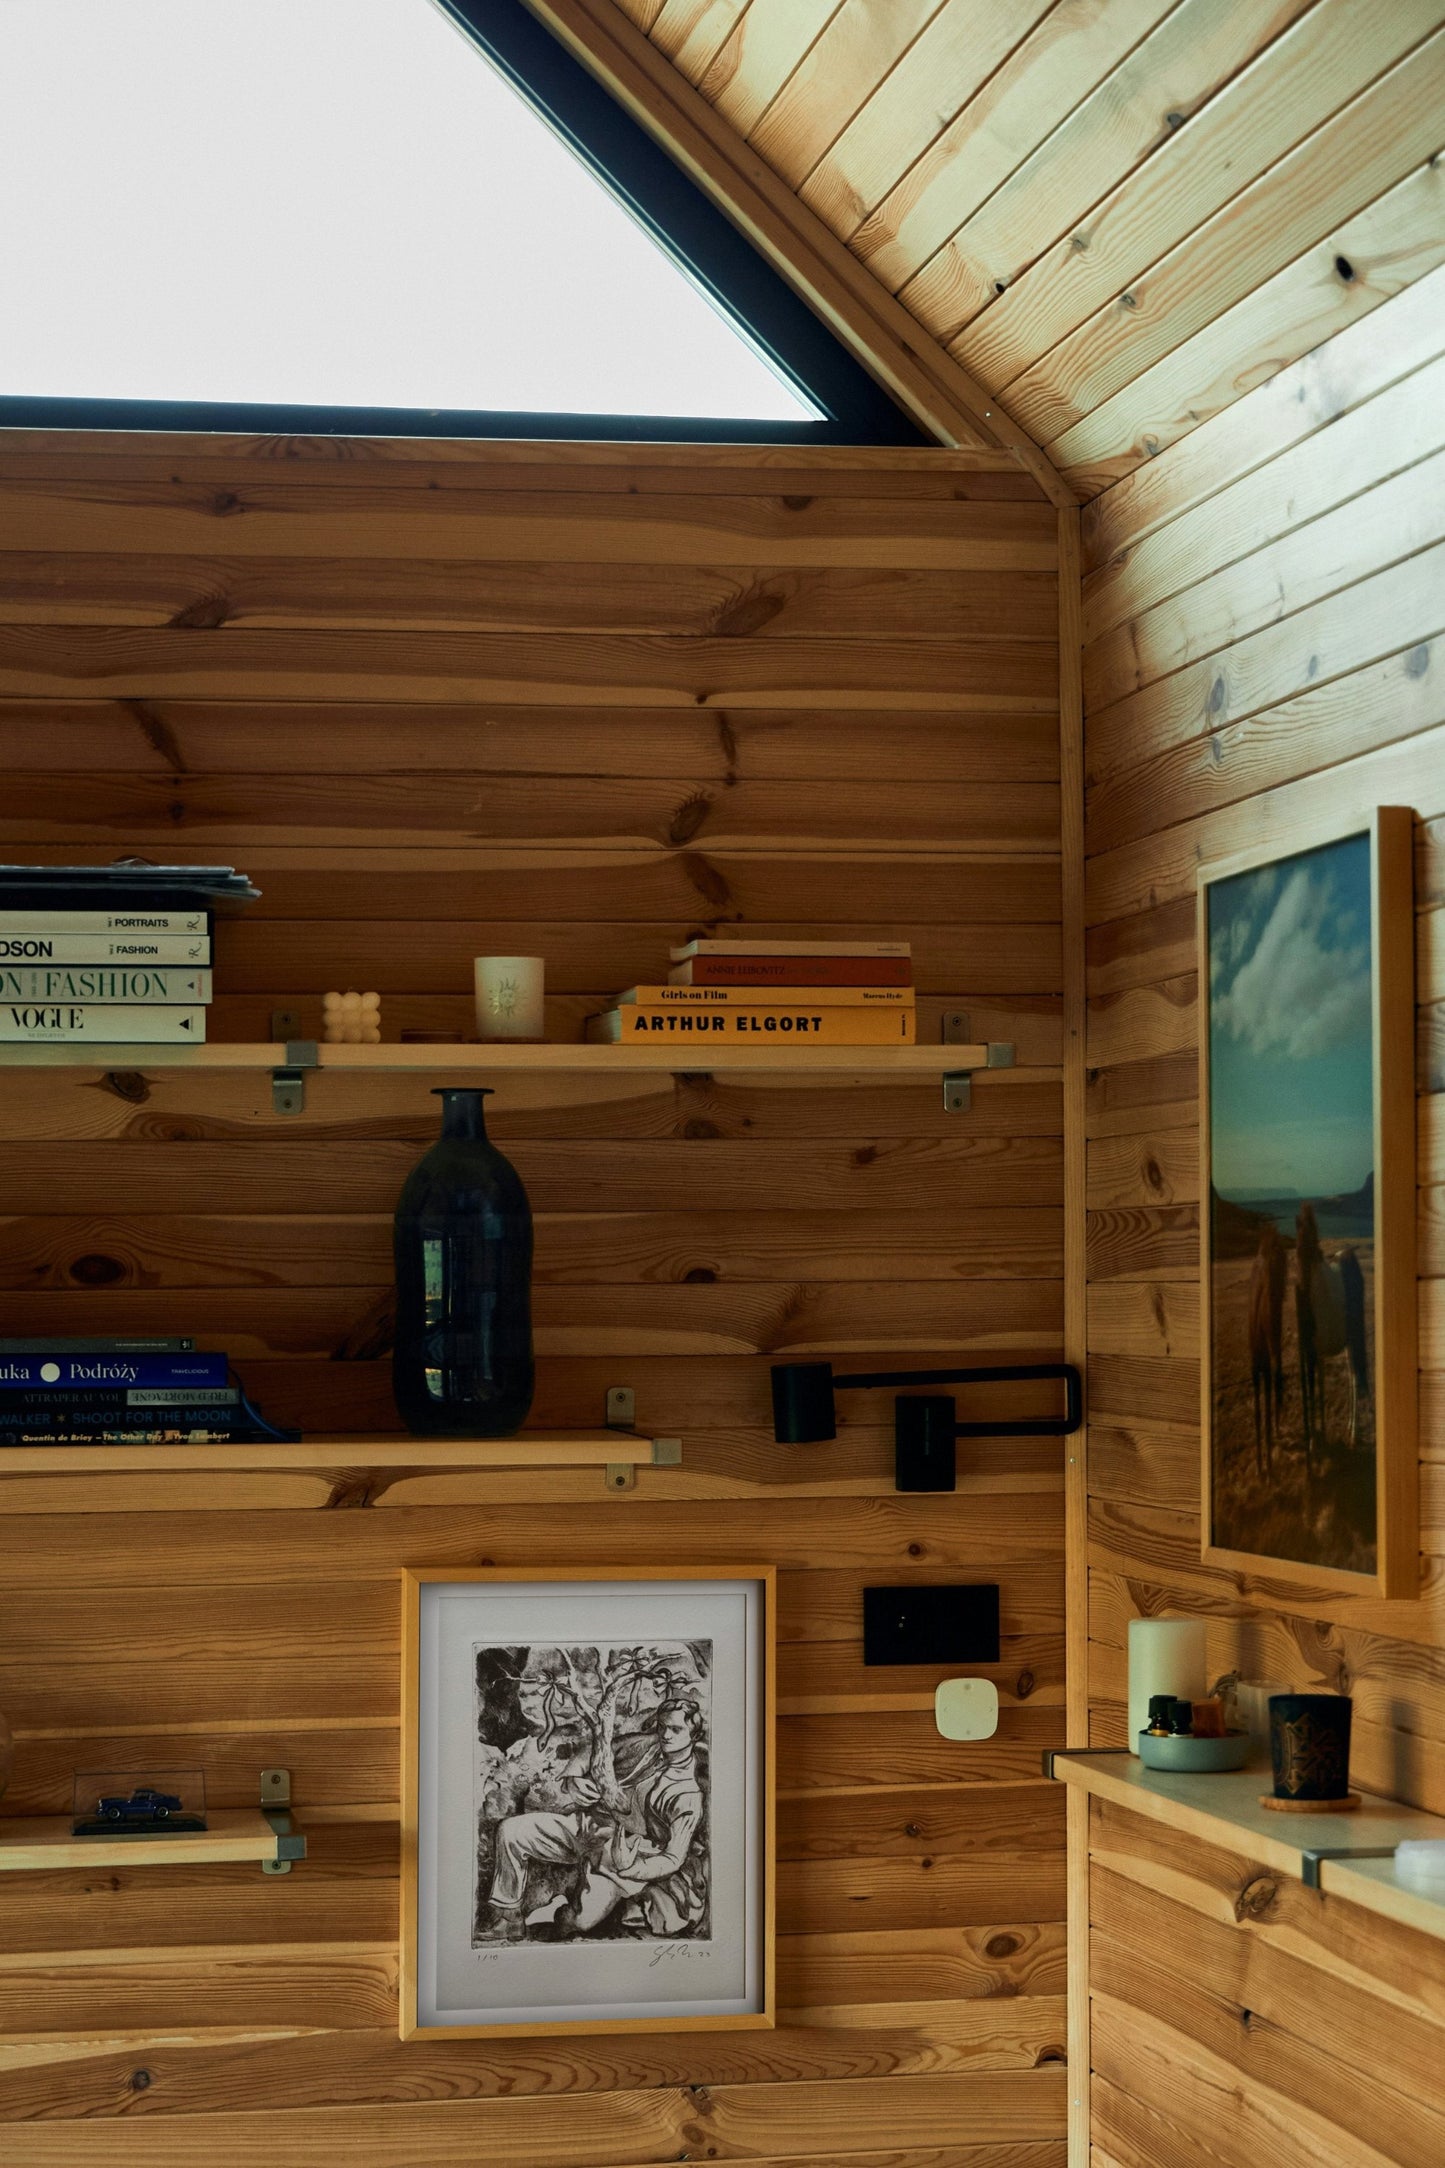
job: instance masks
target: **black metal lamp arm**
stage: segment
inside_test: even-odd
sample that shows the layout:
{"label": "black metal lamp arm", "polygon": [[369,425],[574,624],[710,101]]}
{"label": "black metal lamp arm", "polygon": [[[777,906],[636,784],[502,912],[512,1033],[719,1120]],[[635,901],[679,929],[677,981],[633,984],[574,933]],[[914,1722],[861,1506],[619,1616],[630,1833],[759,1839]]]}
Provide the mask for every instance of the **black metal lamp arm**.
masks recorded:
{"label": "black metal lamp arm", "polygon": [[1070,1364],[1044,1364],[867,1373],[835,1375],[832,1381],[834,1388],[874,1388],[919,1384],[933,1385],[1061,1379],[1065,1386],[1065,1411],[1062,1417],[1002,1422],[968,1422],[956,1424],[957,1437],[1007,1437],[1071,1435],[1080,1428],[1083,1417],[1082,1379],[1077,1367]]}

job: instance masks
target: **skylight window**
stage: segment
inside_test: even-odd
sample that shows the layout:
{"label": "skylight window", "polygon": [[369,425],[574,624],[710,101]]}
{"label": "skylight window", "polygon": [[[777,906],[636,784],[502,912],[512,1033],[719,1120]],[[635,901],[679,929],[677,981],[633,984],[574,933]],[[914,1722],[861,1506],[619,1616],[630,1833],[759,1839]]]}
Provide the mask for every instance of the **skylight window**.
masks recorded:
{"label": "skylight window", "polygon": [[647,231],[432,0],[5,0],[0,10],[0,188],[7,208],[0,241],[0,402],[70,401],[333,409],[500,410],[511,415],[713,417],[761,425],[817,424],[825,412]]}

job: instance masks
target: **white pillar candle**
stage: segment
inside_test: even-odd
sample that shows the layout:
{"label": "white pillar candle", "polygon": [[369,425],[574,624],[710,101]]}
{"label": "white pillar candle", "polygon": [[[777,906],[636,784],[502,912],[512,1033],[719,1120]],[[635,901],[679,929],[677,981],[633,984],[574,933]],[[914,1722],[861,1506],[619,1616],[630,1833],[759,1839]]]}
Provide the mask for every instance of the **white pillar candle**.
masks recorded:
{"label": "white pillar candle", "polygon": [[1128,1715],[1130,1751],[1138,1755],[1138,1734],[1147,1728],[1150,1697],[1165,1694],[1192,1701],[1203,1699],[1206,1692],[1206,1632],[1203,1620],[1135,1618],[1128,1625]]}
{"label": "white pillar candle", "polygon": [[538,957],[494,956],[474,959],[475,1008],[479,1039],[541,1042],[545,1037],[544,984],[544,959]]}

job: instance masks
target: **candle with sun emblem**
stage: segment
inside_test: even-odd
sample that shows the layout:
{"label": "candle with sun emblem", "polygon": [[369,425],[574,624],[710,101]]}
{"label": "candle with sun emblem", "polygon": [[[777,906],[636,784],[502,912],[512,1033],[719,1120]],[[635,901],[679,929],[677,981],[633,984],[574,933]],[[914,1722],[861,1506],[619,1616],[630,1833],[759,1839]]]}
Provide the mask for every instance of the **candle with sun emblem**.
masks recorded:
{"label": "candle with sun emblem", "polygon": [[480,1040],[539,1042],[545,1038],[544,990],[544,958],[523,956],[489,956],[474,959],[474,979],[477,1029]]}

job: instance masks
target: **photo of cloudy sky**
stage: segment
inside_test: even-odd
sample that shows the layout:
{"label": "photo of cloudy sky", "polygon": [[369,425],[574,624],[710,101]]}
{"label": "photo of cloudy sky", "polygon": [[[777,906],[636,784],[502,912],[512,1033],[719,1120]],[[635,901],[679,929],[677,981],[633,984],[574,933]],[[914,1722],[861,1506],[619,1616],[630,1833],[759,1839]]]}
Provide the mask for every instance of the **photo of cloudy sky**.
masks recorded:
{"label": "photo of cloudy sky", "polygon": [[1373,1114],[1370,837],[1364,833],[1212,884],[1208,894],[1212,1180],[1218,1195],[1245,1204],[1270,1199],[1341,1197],[1360,1191],[1373,1170]]}

